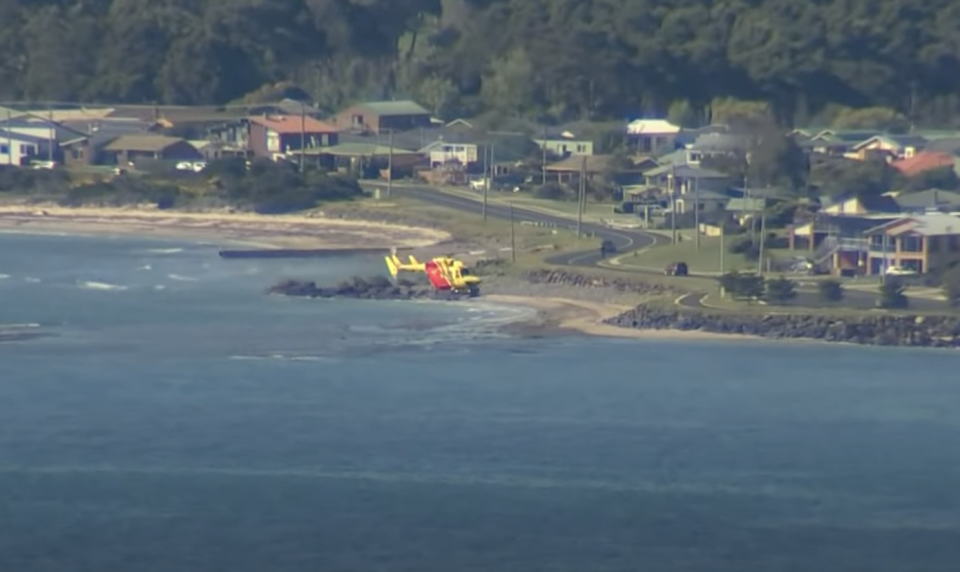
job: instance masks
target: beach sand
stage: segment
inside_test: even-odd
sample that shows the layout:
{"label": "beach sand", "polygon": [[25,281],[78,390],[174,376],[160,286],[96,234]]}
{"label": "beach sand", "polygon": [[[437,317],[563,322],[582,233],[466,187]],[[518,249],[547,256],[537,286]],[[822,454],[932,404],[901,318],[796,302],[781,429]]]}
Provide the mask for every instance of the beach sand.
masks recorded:
{"label": "beach sand", "polygon": [[69,208],[41,205],[0,205],[0,230],[39,233],[111,235],[119,234],[185,240],[222,240],[234,245],[264,248],[319,249],[384,248],[395,247],[413,248],[427,246],[450,239],[450,235],[441,231],[386,223],[346,220],[305,215],[263,215],[229,212],[186,212],[141,208]]}
{"label": "beach sand", "polygon": [[[126,235],[150,238],[215,241],[254,248],[343,249],[392,247],[423,248],[451,239],[450,235],[441,231],[387,223],[326,218],[321,215],[263,215],[229,212],[186,212],[139,208],[68,208],[45,205],[0,205],[0,231],[86,235]],[[520,335],[537,336],[575,332],[589,335],[628,338],[666,339],[725,339],[750,337],[696,331],[627,329],[603,324],[603,320],[630,310],[631,306],[570,297],[543,297],[528,295],[491,294],[483,296],[484,301],[535,308],[539,313],[535,319],[512,324],[508,329]],[[564,295],[576,296],[576,292],[565,290]],[[594,293],[583,292],[585,299]]]}
{"label": "beach sand", "polygon": [[594,336],[600,336],[639,339],[727,340],[754,340],[762,338],[743,335],[724,334],[692,330],[644,330],[618,327],[604,324],[603,321],[633,309],[629,306],[595,302],[566,298],[521,296],[494,294],[482,296],[485,301],[503,304],[520,305],[537,309],[539,313],[539,319],[516,324],[507,330],[526,335],[546,335],[559,332],[572,331]]}

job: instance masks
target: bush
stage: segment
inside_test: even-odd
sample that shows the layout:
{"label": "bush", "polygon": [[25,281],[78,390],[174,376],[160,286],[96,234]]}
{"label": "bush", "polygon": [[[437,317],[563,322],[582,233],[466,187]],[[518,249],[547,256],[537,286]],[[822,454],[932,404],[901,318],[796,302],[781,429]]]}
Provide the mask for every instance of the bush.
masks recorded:
{"label": "bush", "polygon": [[570,198],[570,195],[567,189],[561,185],[554,183],[547,183],[546,185],[538,186],[533,193],[534,197],[539,199],[554,200],[565,200]]}
{"label": "bush", "polygon": [[726,292],[730,293],[734,298],[757,299],[763,296],[765,289],[765,283],[762,277],[758,275],[748,274],[741,274],[737,272],[731,272],[720,276],[720,284]]}
{"label": "bush", "polygon": [[765,296],[767,300],[777,304],[783,304],[796,298],[797,294],[796,289],[796,283],[782,276],[779,278],[767,280],[765,283]]}
{"label": "bush", "polygon": [[839,281],[833,280],[825,280],[818,283],[818,293],[821,300],[828,303],[836,303],[841,301],[844,296],[844,290],[842,285]]}
{"label": "bush", "polygon": [[906,287],[900,280],[888,277],[886,278],[880,287],[880,296],[878,302],[879,307],[887,309],[903,309],[909,307],[909,301],[905,294]]}

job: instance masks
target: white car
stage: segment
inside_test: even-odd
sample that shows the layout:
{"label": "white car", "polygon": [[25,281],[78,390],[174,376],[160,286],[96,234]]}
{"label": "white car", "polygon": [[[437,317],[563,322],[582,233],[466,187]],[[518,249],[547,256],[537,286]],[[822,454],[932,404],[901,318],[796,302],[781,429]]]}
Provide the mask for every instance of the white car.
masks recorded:
{"label": "white car", "polygon": [[885,274],[893,276],[910,276],[917,275],[917,272],[914,270],[897,266],[893,266],[886,269]]}

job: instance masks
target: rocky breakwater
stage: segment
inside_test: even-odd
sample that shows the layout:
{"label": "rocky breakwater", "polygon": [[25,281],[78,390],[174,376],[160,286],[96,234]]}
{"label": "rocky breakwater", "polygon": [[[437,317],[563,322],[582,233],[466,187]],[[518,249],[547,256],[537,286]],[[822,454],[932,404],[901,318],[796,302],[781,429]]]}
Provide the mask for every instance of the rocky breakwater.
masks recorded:
{"label": "rocky breakwater", "polygon": [[421,299],[444,300],[457,300],[467,296],[433,290],[432,286],[403,281],[396,284],[383,277],[362,278],[355,277],[330,287],[318,286],[313,281],[284,280],[268,289],[267,294],[299,297],[320,298],[344,298],[374,300],[412,300]]}
{"label": "rocky breakwater", "polygon": [[806,339],[871,345],[946,348],[960,348],[960,319],[946,316],[902,316],[882,315],[845,318],[810,314],[775,314],[761,315],[693,312],[647,306],[640,306],[635,309],[605,321],[607,324],[625,328],[700,331],[724,334],[736,334],[778,339]]}
{"label": "rocky breakwater", "polygon": [[546,284],[585,288],[607,289],[625,293],[631,293],[654,296],[667,295],[678,296],[690,293],[689,292],[673,286],[623,278],[614,278],[594,276],[561,270],[550,270],[542,269],[528,272],[524,277],[528,282],[536,284]]}

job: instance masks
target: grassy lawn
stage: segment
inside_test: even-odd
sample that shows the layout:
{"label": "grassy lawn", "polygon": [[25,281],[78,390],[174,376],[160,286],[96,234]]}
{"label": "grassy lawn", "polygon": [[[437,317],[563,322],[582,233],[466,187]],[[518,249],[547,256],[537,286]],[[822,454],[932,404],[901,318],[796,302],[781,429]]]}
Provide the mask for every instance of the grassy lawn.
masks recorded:
{"label": "grassy lawn", "polygon": [[[616,260],[626,269],[662,269],[671,263],[681,261],[686,262],[691,273],[700,274],[721,274],[720,262],[721,254],[721,239],[712,237],[701,237],[699,250],[691,231],[683,231],[681,241],[675,244],[663,244],[617,257]],[[755,263],[748,262],[743,256],[723,251],[723,272],[738,271],[751,271],[755,269]]]}

